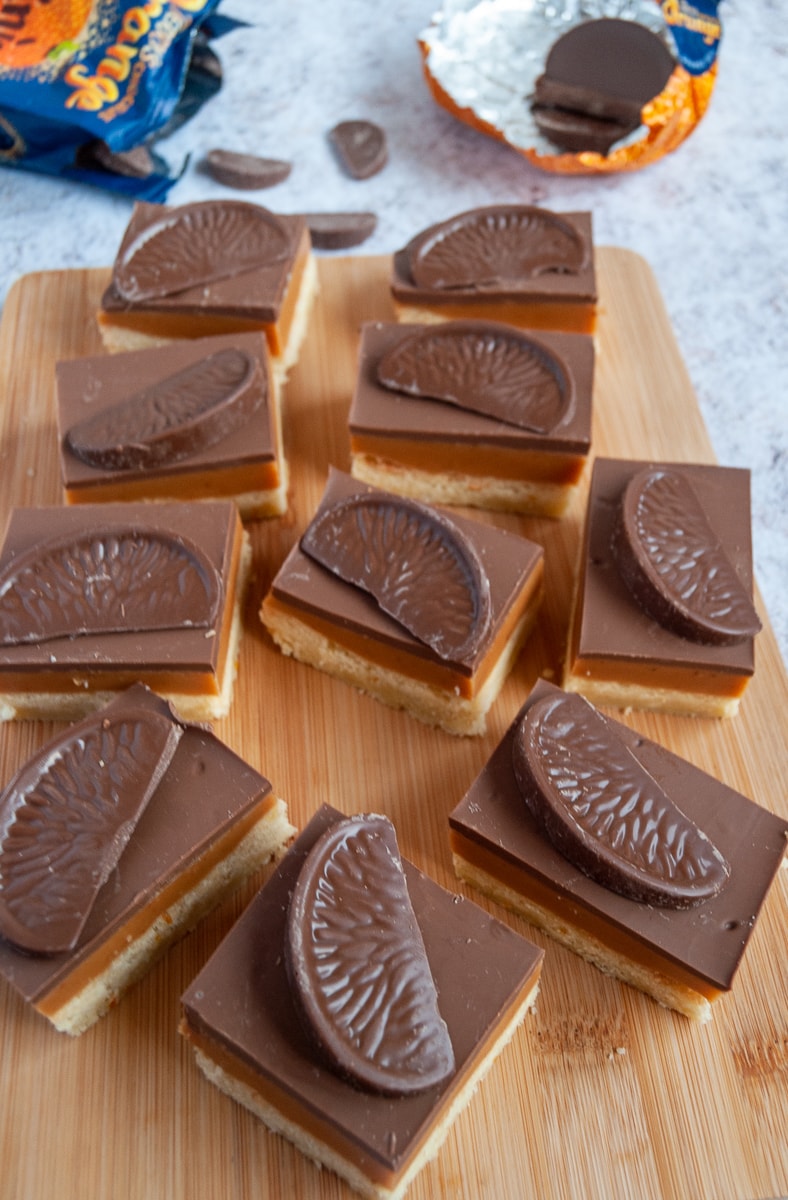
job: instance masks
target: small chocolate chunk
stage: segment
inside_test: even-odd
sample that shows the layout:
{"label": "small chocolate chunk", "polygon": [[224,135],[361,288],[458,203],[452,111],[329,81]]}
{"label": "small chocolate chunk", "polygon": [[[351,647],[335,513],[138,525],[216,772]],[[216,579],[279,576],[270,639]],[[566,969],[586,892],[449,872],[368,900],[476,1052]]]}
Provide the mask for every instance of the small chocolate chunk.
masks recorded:
{"label": "small chocolate chunk", "polygon": [[302,865],[289,905],[286,934],[286,965],[296,1001],[317,1047],[337,1073],[372,1092],[397,1096],[422,1092],[448,1079],[456,1065],[448,1030],[439,1012],[437,994],[422,935],[411,902],[393,825],[384,815],[368,814],[344,819],[320,836]]}
{"label": "small chocolate chunk", "polygon": [[366,179],[378,173],[385,165],[388,159],[387,140],[384,130],[376,124],[368,120],[348,120],[339,123],[330,130],[329,138],[344,169],[355,179]]}
{"label": "small chocolate chunk", "polygon": [[162,160],[145,145],[140,145],[124,151],[113,151],[102,139],[97,139],[81,147],[77,153],[76,160],[78,166],[89,168],[97,166],[113,174],[129,178],[146,179],[152,175],[167,169]]}
{"label": "small chocolate chunk", "polygon": [[443,658],[472,661],[491,622],[489,581],[476,551],[457,525],[437,511],[410,499],[384,494],[360,494],[327,507],[311,524],[300,541],[303,551],[345,581],[370,593],[384,611]]}
{"label": "small chocolate chunk", "polygon": [[315,249],[332,250],[348,248],[362,243],[373,233],[377,225],[377,214],[370,212],[327,212],[325,213],[309,213],[303,214],[309,228],[312,245]]}
{"label": "small chocolate chunk", "polygon": [[66,434],[66,442],[73,453],[90,466],[120,470],[142,469],[181,461],[218,443],[245,424],[263,401],[263,390],[251,386],[258,374],[256,361],[244,351],[228,348],[205,357],[182,370],[128,397],[109,409],[87,418],[72,426]]}
{"label": "small chocolate chunk", "polygon": [[0,644],[7,646],[115,632],[211,627],[222,589],[217,571],[196,544],[154,527],[111,525],[82,535],[58,537],[35,546],[12,560],[0,577]]}
{"label": "small chocolate chunk", "polygon": [[473,288],[481,292],[499,289],[502,285],[514,289],[524,281],[549,273],[576,273],[584,268],[588,260],[588,247],[578,230],[560,215],[533,206],[517,205],[496,205],[470,210],[429,228],[412,240],[407,247],[408,261],[413,282],[419,287],[443,290]]}
{"label": "small chocolate chunk", "polygon": [[560,693],[536,701],[524,714],[515,732],[512,748],[513,769],[525,803],[555,847],[586,875],[618,894],[645,904],[682,910],[717,895],[726,882],[731,870],[720,852],[641,765],[605,718],[579,695]]}
{"label": "small chocolate chunk", "polygon": [[679,469],[645,468],[632,477],[623,493],[610,547],[622,578],[640,607],[661,625],[680,636],[702,643],[733,644],[755,636],[762,627],[751,597],[708,521],[690,481]]}
{"label": "small chocolate chunk", "polygon": [[271,187],[283,181],[290,175],[292,164],[283,160],[261,157],[252,154],[236,152],[216,147],[207,153],[203,165],[207,173],[217,182],[231,188],[247,190],[256,190]]}
{"label": "small chocolate chunk", "polygon": [[0,934],[19,948],[36,954],[53,954],[74,948],[100,889],[117,864],[176,749],[182,728],[167,716],[138,706],[122,710],[118,715],[94,714],[49,744],[20,770],[0,797]]}
{"label": "small chocolate chunk", "polygon": [[487,321],[454,321],[424,328],[399,342],[377,364],[377,379],[385,387],[411,395],[438,400],[536,433],[548,433],[567,417],[573,404],[573,391],[567,371],[544,344],[512,327]]}
{"label": "small chocolate chunk", "polygon": [[637,21],[615,18],[582,21],[559,38],[548,54],[543,75],[537,79],[531,106],[536,125],[555,146],[574,152],[592,149],[605,155],[615,142],[637,129],[641,122],[642,107],[663,90],[675,66],[675,61],[668,48],[659,36]]}

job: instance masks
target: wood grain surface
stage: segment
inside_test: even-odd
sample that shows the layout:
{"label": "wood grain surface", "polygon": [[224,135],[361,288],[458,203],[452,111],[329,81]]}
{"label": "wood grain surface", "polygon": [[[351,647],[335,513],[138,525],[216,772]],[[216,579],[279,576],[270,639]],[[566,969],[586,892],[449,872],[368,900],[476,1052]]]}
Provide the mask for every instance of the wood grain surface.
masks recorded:
{"label": "wood grain surface", "polygon": [[[539,1197],[753,1200],[788,1194],[788,871],[783,870],[772,889],[731,994],[716,1005],[713,1023],[699,1027],[602,974],[500,908],[496,915],[547,949],[537,1012],[528,1018],[449,1134],[440,1156],[418,1177],[409,1194],[414,1200]],[[538,628],[495,705],[484,738],[458,739],[426,727],[277,652],[257,619],[260,600],[290,545],[303,529],[322,491],[329,463],[348,469],[347,417],[360,321],[390,318],[386,258],[339,258],[320,261],[321,292],[300,360],[286,389],[284,420],[293,481],[289,515],[252,526],[255,559],[234,707],[216,732],[269,777],[299,827],[324,800],[347,812],[380,810],[393,817],[404,853],[450,890],[462,890],[451,872],[447,817],[488,756],[540,672],[559,674],[586,487],[561,522],[494,515],[479,517],[523,532],[546,546],[547,597]],[[349,1191],[206,1082],[177,1032],[179,996],[253,893],[251,884],[183,941],[97,1026],[77,1040],[58,1034],[0,981],[0,1196],[5,1200],[136,1200],[271,1197],[339,1198]],[[604,247],[599,253],[602,303],[595,396],[594,451],[599,454],[713,462],[712,448],[648,264],[628,251]],[[1,524],[11,505],[60,502],[54,403],[54,361],[100,350],[92,316],[108,273],[76,270],[24,276],[8,297],[0,332]],[[765,628],[757,643],[757,670],[737,718],[726,723],[634,713],[622,719],[788,819],[785,779],[788,684],[761,600]],[[53,725],[41,722],[0,727],[0,782],[53,733]]]}

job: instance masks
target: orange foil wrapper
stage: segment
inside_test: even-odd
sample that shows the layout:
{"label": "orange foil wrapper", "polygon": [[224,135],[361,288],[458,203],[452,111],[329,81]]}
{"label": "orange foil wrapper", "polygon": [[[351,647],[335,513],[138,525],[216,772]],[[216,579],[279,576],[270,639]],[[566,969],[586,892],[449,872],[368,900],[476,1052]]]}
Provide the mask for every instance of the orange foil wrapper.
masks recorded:
{"label": "orange foil wrapper", "polygon": [[[716,54],[721,31],[716,15],[716,0],[705,0],[706,14],[682,0],[588,0],[558,4],[547,0],[448,0],[419,39],[426,82],[435,101],[462,122],[511,146],[534,165],[549,172],[575,175],[604,174],[636,170],[653,163],[682,144],[697,127],[710,102],[717,74]],[[562,149],[539,128],[532,107],[537,81],[543,74],[549,53],[559,38],[587,20],[633,20],[661,42],[675,63],[660,91],[643,104],[636,128],[612,144],[605,154],[597,149]]]}

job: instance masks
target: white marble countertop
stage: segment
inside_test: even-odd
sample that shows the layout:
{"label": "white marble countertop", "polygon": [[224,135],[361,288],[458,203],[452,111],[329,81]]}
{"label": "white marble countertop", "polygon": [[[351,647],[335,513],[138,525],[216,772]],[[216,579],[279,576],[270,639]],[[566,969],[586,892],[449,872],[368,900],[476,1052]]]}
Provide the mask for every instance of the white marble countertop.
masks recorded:
{"label": "white marble countertop", "polygon": [[[688,143],[659,163],[631,175],[571,178],[550,175],[533,168],[516,152],[462,125],[432,102],[423,79],[416,37],[429,23],[438,0],[402,0],[386,5],[370,5],[367,0],[266,0],[225,0],[219,11],[250,23],[214,43],[224,69],[224,88],[192,121],[160,147],[173,165],[191,153],[191,164],[168,196],[172,204],[227,193],[195,168],[203,153],[217,144],[292,161],[288,180],[264,192],[243,194],[280,211],[372,209],[380,217],[376,233],[353,253],[391,253],[425,225],[475,205],[514,200],[556,208],[593,210],[597,242],[628,247],[646,257],[655,272],[719,462],[752,468],[755,572],[784,657],[788,658],[788,605],[785,586],[788,555],[788,432],[786,304],[788,289],[788,169],[783,131],[788,92],[786,29],[778,0],[724,0],[720,12],[724,28],[717,84],[708,113]],[[13,170],[0,170],[0,305],[16,277],[37,270],[110,264],[128,219],[131,202],[107,193]],[[325,136],[339,119],[368,116],[388,132],[390,160],[384,171],[367,181],[344,177]]]}

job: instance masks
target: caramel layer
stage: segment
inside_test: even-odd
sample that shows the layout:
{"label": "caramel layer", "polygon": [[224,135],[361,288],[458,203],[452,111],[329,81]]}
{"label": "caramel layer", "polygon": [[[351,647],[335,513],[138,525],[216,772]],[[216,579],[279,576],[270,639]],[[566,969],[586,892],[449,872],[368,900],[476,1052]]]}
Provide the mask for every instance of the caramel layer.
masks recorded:
{"label": "caramel layer", "polygon": [[750,674],[744,675],[719,670],[715,672],[701,672],[695,667],[684,668],[674,664],[642,663],[572,656],[569,665],[569,675],[580,680],[594,680],[631,685],[646,689],[668,689],[689,694],[717,696],[729,698],[741,698],[750,679]]}
{"label": "caramel layer", "polygon": [[464,698],[472,698],[479,692],[496,665],[516,626],[535,600],[541,596],[544,563],[540,561],[516,601],[505,615],[476,672],[472,675],[462,672],[458,667],[420,656],[405,656],[401,649],[393,647],[314,612],[287,602],[272,593],[265,598],[264,607],[266,611],[294,617],[333,642],[387,670],[392,670],[429,685],[452,691]]}
{"label": "caramel layer", "polygon": [[[213,498],[231,498],[245,493],[274,490],[281,485],[281,475],[276,461],[194,473],[158,477],[156,481],[157,499],[194,500]],[[65,497],[68,504],[144,500],[149,496],[150,484],[143,478],[124,480],[119,477],[111,483],[73,487],[66,490]]]}
{"label": "caramel layer", "polygon": [[712,1002],[723,993],[701,977],[685,969],[646,946],[631,934],[604,921],[578,904],[575,898],[560,890],[557,885],[549,887],[521,866],[516,866],[464,836],[454,829],[450,829],[449,839],[452,852],[470,864],[555,916],[557,921],[567,924],[596,939],[607,947],[674,985],[690,988]]}
{"label": "caramel layer", "polygon": [[142,934],[183,895],[194,888],[213,868],[230,854],[257,822],[264,818],[277,804],[277,799],[270,791],[258,804],[240,819],[204,854],[183,870],[146,905],[135,913],[88,957],[78,964],[62,982],[36,1001],[35,1007],[43,1015],[51,1018],[97,976],[104,972],[115,957]]}
{"label": "caramel layer", "polygon": [[395,310],[399,319],[406,321],[428,320],[430,314],[439,319],[452,320],[466,318],[470,315],[486,319],[500,321],[525,329],[538,330],[560,330],[573,333],[594,334],[597,322],[596,305],[583,302],[541,300],[537,302],[500,300],[477,297],[465,303],[445,301],[435,298],[429,302],[414,300],[411,304],[395,301]]}
{"label": "caramel layer", "polygon": [[512,450],[482,443],[471,445],[454,442],[419,441],[354,432],[350,439],[351,453],[367,455],[431,473],[454,472],[473,476],[570,484],[577,484],[587,458],[581,455],[561,454],[522,450]]}

